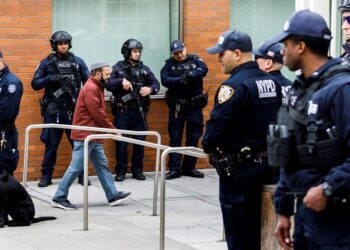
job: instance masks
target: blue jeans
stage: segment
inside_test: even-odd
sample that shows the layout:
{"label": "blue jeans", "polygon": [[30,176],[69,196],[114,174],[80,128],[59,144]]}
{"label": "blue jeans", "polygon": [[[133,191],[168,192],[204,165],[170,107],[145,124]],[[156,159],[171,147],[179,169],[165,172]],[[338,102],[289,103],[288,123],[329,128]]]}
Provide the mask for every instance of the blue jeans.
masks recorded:
{"label": "blue jeans", "polygon": [[[104,152],[103,145],[97,142],[90,142],[88,154],[89,154],[89,159],[92,163],[98,177],[101,183],[108,201],[116,197],[118,192],[114,184],[114,181],[111,173],[108,167],[108,162]],[[84,141],[73,141],[74,145],[72,156],[72,160],[62,179],[59,184],[58,188],[54,196],[53,200],[66,200],[68,196],[69,188],[81,172],[83,170],[84,162]]]}

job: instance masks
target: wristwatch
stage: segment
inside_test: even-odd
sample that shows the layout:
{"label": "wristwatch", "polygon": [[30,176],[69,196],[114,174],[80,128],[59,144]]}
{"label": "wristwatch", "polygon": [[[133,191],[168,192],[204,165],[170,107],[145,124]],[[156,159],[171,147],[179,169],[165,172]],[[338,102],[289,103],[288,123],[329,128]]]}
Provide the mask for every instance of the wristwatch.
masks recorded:
{"label": "wristwatch", "polygon": [[325,183],[322,183],[323,194],[327,197],[330,197],[331,196],[333,192],[333,188],[332,187],[328,182],[323,182]]}

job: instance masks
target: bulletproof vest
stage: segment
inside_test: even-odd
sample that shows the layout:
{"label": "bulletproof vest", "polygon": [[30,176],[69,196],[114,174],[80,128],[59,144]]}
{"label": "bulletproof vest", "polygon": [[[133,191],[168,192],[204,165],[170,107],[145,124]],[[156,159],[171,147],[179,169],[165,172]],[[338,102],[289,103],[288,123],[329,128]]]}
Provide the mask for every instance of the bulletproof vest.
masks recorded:
{"label": "bulletproof vest", "polygon": [[[151,84],[148,80],[148,73],[143,66],[143,63],[140,61],[137,65],[133,66],[126,61],[122,61],[117,64],[120,68],[119,74],[125,78],[132,83],[133,87],[133,93],[137,93],[139,99],[140,97],[141,104],[145,111],[148,111],[150,104],[150,97],[146,96],[142,97],[142,96],[138,94],[141,87],[148,86]],[[121,90],[114,94],[116,101],[117,102],[127,106],[131,109],[137,109],[138,105],[137,100],[133,99],[125,103],[122,98],[131,93],[129,91]]]}
{"label": "bulletproof vest", "polygon": [[307,114],[308,110],[312,104],[310,101],[312,96],[316,91],[325,86],[336,76],[340,74],[349,75],[350,71],[348,66],[338,65],[334,65],[327,70],[322,76],[305,89],[301,87],[303,83],[297,80],[294,82],[293,86],[289,92],[287,98],[288,105],[283,105],[279,111],[277,119],[277,125],[270,125],[269,129],[268,138],[269,165],[283,167],[288,171],[292,171],[296,169],[317,168],[328,171],[330,167],[340,163],[344,160],[346,147],[337,135],[332,122],[329,117],[320,117],[316,119],[311,119]]}
{"label": "bulletproof vest", "polygon": [[143,68],[143,64],[144,63],[140,62],[135,66],[133,66],[128,63],[124,61],[123,61],[118,64],[118,65],[121,69],[122,72],[121,72],[123,76],[133,84],[133,86],[139,87],[138,84],[142,86],[148,86],[149,84],[147,81],[147,76],[148,72]]}
{"label": "bulletproof vest", "polygon": [[[196,78],[190,80],[192,81],[184,86],[169,87],[167,93],[168,98],[173,98],[186,99],[194,97],[194,96],[202,94],[203,88],[203,82],[202,78]],[[186,60],[182,62],[179,62],[173,59],[169,59],[168,63],[172,64],[171,65],[171,76],[174,77],[180,77],[189,72],[196,69],[197,67],[195,60],[197,57],[196,55],[188,54]]]}
{"label": "bulletproof vest", "polygon": [[194,60],[195,56],[193,55],[187,55],[187,60],[186,60],[183,62],[178,62],[173,59],[172,60],[173,64],[172,69],[173,76],[181,76],[184,74],[197,68],[197,66]]}
{"label": "bulletproof vest", "polygon": [[60,84],[50,84],[45,87],[45,98],[48,103],[57,103],[61,110],[69,109],[73,109],[78,96],[81,85],[81,80],[79,71],[81,67],[76,62],[72,53],[68,53],[67,57],[63,59],[58,58],[55,53],[49,56],[47,65],[50,69],[51,74],[57,74],[60,79]]}
{"label": "bulletproof vest", "polygon": [[72,56],[70,56],[66,59],[62,60],[63,59],[58,59],[54,62],[59,75],[60,75],[70,81],[75,83],[76,87],[79,91],[81,85],[81,81],[79,71],[79,65],[77,64]]}

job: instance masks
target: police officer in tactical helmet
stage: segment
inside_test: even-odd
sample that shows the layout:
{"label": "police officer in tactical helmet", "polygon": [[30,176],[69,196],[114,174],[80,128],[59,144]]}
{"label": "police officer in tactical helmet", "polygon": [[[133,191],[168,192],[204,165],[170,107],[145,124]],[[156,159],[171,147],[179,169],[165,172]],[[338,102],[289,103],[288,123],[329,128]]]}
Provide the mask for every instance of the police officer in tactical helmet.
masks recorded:
{"label": "police officer in tactical helmet", "polygon": [[[349,62],[341,58],[329,59],[328,52],[332,36],[325,20],[320,14],[307,10],[302,10],[292,14],[283,27],[283,31],[273,38],[273,42],[283,42],[285,47],[283,53],[285,65],[291,70],[299,72],[288,94],[288,103],[280,109],[276,126],[272,123],[269,127],[268,142],[269,164],[280,168],[281,176],[276,188],[274,199],[278,220],[275,232],[280,245],[285,249],[303,250],[308,249],[350,249],[350,155],[350,115],[349,111],[350,101],[350,71]],[[294,241],[290,237],[291,218],[294,214]]]}
{"label": "police officer in tactical helmet", "polygon": [[343,44],[344,54],[343,53],[342,57],[349,57],[350,55],[350,0],[341,0],[341,2],[339,6],[338,5],[338,9],[341,13],[343,22],[342,27],[343,32],[345,40],[345,44]]}
{"label": "police officer in tactical helmet", "polygon": [[0,50],[0,175],[5,169],[11,176],[16,169],[19,157],[18,146],[18,134],[17,129],[15,125],[15,120],[19,113],[20,103],[23,92],[23,87],[22,83],[18,77],[11,72],[9,68],[5,63],[3,55]]}
{"label": "police officer in tactical helmet", "polygon": [[[161,80],[163,85],[168,89],[166,93],[166,100],[169,110],[169,117],[168,130],[170,139],[169,143],[171,147],[180,147],[181,145],[184,128],[186,122],[186,146],[190,146],[197,147],[198,142],[203,130],[203,116],[202,109],[207,105],[207,93],[203,93],[203,79],[206,75],[208,70],[207,66],[200,57],[194,54],[187,54],[187,49],[181,40],[174,40],[169,47],[172,54],[171,58],[167,59],[161,71]],[[191,156],[184,156],[183,161],[181,154],[174,153],[169,155],[169,171],[166,176],[168,180],[181,177],[181,175],[199,178],[205,177],[203,173],[195,169],[196,158]]]}
{"label": "police officer in tactical helmet", "polygon": [[228,30],[221,35],[216,46],[206,49],[209,54],[218,54],[218,61],[221,65],[223,73],[228,74],[229,78],[222,83],[216,93],[214,106],[206,125],[206,130],[202,141],[204,152],[209,153],[209,161],[216,169],[220,177],[219,181],[220,189],[219,194],[227,244],[229,250],[238,249],[260,249],[261,207],[261,187],[273,177],[274,169],[267,164],[266,139],[266,133],[269,123],[275,121],[277,112],[281,104],[281,93],[279,85],[272,76],[261,70],[256,62],[252,60],[252,44],[249,35],[237,30]]}
{"label": "police officer in tactical helmet", "polygon": [[[139,131],[146,131],[148,128],[146,117],[150,106],[150,94],[156,94],[159,90],[160,84],[150,69],[140,59],[143,48],[142,43],[135,39],[129,39],[122,44],[121,50],[124,60],[118,62],[113,66],[111,76],[107,85],[107,90],[112,92],[113,96],[111,102],[112,108],[112,112],[115,116],[114,122],[114,126],[119,129],[123,129]],[[127,172],[127,143],[118,141],[116,143],[116,181],[123,181]],[[133,144],[132,167],[132,177],[138,180],[146,180],[143,171],[143,167],[144,147],[139,145]],[[145,136],[132,136],[134,139],[145,140]]]}
{"label": "police officer in tactical helmet", "polygon": [[[52,34],[50,41],[52,52],[48,57],[41,61],[35,73],[31,84],[33,89],[37,91],[44,88],[44,95],[40,100],[42,115],[44,118],[44,123],[54,123],[71,125],[76,101],[82,84],[88,79],[89,73],[86,65],[84,61],[69,51],[72,47],[72,37],[65,31],[58,31]],[[45,187],[52,184],[51,180],[57,155],[57,150],[64,131],[71,145],[73,146],[70,136],[71,130],[67,130],[48,128],[43,128],[40,138],[45,145],[45,153],[42,165],[42,176],[38,185],[40,187]],[[79,183],[83,185],[83,174],[79,175]]]}
{"label": "police officer in tactical helmet", "polygon": [[252,51],[258,64],[260,69],[271,74],[274,77],[281,87],[282,95],[282,103],[286,103],[286,98],[288,90],[291,87],[292,83],[291,81],[282,75],[281,70],[283,66],[283,56],[280,54],[283,49],[283,43],[272,43],[271,40],[266,40],[256,49]]}

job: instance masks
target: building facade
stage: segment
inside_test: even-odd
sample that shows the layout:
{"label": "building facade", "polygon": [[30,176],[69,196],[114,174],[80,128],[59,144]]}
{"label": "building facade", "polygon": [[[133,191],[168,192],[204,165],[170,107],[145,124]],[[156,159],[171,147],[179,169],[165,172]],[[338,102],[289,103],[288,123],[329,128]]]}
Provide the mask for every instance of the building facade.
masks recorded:
{"label": "building facade", "polygon": [[[214,1],[204,0],[100,0],[94,1],[82,0],[2,0],[0,11],[0,49],[8,66],[23,81],[24,91],[19,116],[16,121],[19,132],[20,161],[16,173],[17,178],[22,175],[23,165],[24,135],[25,128],[31,124],[44,123],[40,115],[39,100],[43,93],[33,91],[30,84],[36,68],[41,60],[51,52],[49,39],[54,31],[66,29],[73,37],[72,52],[83,58],[88,66],[95,61],[103,59],[113,65],[122,58],[120,51],[122,43],[129,38],[135,38],[141,41],[144,47],[142,59],[152,70],[158,78],[163,63],[169,56],[169,45],[171,40],[180,38],[184,40],[190,53],[196,53],[203,58],[209,68],[209,72],[204,81],[206,89],[210,89],[209,105],[204,110],[205,120],[208,119],[217,87],[227,76],[222,74],[216,56],[207,54],[205,49],[215,43],[222,32],[232,28],[240,29],[252,36],[254,46],[281,30],[284,22],[294,10],[308,8],[318,11],[329,21],[335,38],[331,50],[331,55],[340,55],[340,18],[336,9],[337,1],[323,0],[218,0]],[[164,99],[164,88],[153,98],[148,120],[150,130],[161,132],[163,144],[168,144],[167,122],[168,112]],[[40,140],[40,129],[31,131],[29,150],[28,179],[35,180],[39,178],[44,151],[44,146]],[[59,149],[54,177],[58,178],[62,176],[71,159],[71,149],[67,140],[63,139]],[[145,149],[145,171],[153,171],[155,163],[155,149]],[[112,171],[115,162],[113,141],[105,140],[105,148]],[[200,160],[198,164],[200,168],[206,167],[205,160]],[[110,108],[107,98],[108,112],[112,120]],[[152,137],[148,141],[155,141]],[[287,73],[292,78],[293,74]]]}

